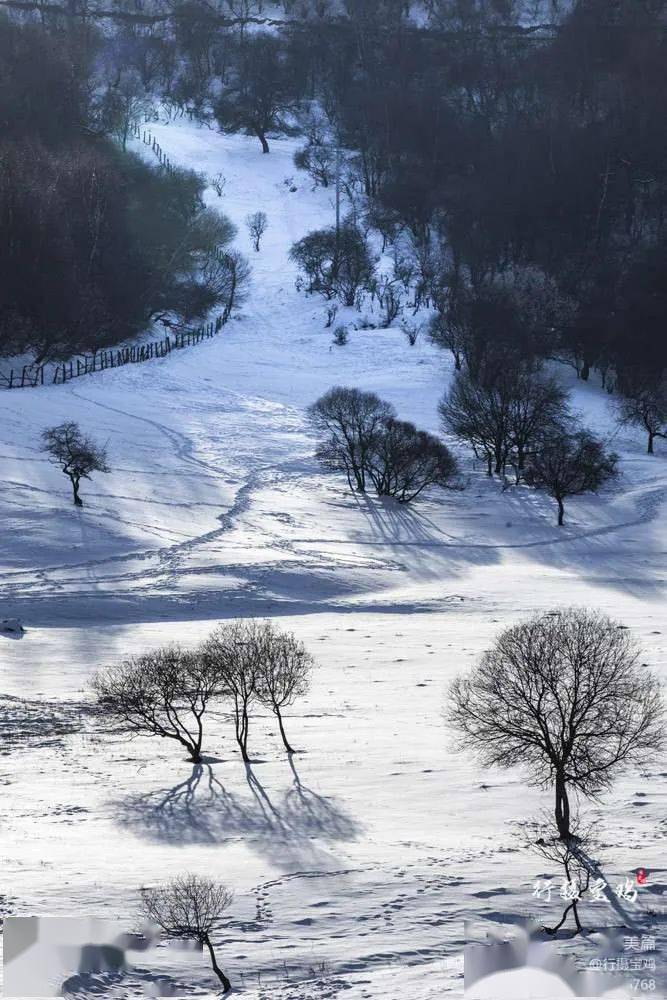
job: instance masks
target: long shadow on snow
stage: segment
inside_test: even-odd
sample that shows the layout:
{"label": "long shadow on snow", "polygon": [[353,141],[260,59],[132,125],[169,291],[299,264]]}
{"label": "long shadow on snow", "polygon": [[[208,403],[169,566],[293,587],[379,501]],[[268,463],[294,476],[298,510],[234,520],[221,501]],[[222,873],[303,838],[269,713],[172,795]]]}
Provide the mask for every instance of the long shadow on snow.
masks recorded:
{"label": "long shadow on snow", "polygon": [[249,764],[245,765],[245,780],[250,794],[241,795],[227,789],[216,776],[210,764],[195,764],[187,779],[170,788],[127,797],[119,802],[117,822],[135,834],[150,840],[178,845],[203,844],[217,845],[241,838],[259,853],[282,857],[313,851],[312,838],[333,842],[355,840],[360,831],[359,825],[330,798],[316,793],[302,782],[294,764],[291,760],[292,784],[283,791],[277,801],[271,797]]}

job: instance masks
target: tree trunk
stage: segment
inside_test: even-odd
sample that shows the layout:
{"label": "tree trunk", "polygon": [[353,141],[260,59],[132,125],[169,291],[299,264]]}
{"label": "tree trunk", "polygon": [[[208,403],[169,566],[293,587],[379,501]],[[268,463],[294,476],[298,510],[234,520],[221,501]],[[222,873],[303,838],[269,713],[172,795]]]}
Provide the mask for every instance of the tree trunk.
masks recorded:
{"label": "tree trunk", "polygon": [[262,148],[262,153],[267,155],[270,151],[270,148],[264,132],[261,128],[257,127],[255,131],[258,138],[261,144]]}
{"label": "tree trunk", "polygon": [[79,480],[75,477],[70,476],[71,481],[73,489],[73,496],[74,504],[79,507],[83,507],[83,502],[80,497],[79,492]]}
{"label": "tree trunk", "polygon": [[214,950],[208,934],[202,939],[209,952],[211,964],[212,968],[222,985],[225,993],[231,990],[231,982],[220,968],[217,962]]}
{"label": "tree trunk", "polygon": [[590,362],[584,359],[581,370],[580,374],[580,378],[584,381],[588,381],[590,374]]}
{"label": "tree trunk", "polygon": [[653,432],[649,431],[648,436],[647,454],[654,454],[654,436],[655,436]]}
{"label": "tree trunk", "polygon": [[564,505],[562,499],[559,497],[557,497],[558,511],[558,525],[563,527],[564,521]]}
{"label": "tree trunk", "polygon": [[247,710],[245,706],[239,710],[237,707],[236,718],[236,734],[237,742],[241,751],[243,761],[249,764],[250,760],[247,749],[249,722]]}
{"label": "tree trunk", "polygon": [[557,771],[555,789],[556,796],[555,817],[560,839],[564,841],[568,841],[571,835],[570,826],[570,809],[566,783],[564,775]]}
{"label": "tree trunk", "polygon": [[284,727],[282,716],[279,707],[275,705],[275,713],[277,717],[281,736],[284,746],[288,754],[292,754],[295,752],[288,741]]}

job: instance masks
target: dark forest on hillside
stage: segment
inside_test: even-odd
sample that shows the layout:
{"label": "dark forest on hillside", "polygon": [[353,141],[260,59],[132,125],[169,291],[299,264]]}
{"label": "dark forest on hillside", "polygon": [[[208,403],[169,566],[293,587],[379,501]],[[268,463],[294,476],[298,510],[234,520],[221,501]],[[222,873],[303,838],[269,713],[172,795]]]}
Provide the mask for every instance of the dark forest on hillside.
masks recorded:
{"label": "dark forest on hillside", "polygon": [[274,136],[288,133],[304,137],[297,165],[310,171],[316,183],[332,185],[340,148],[349,228],[379,230],[393,252],[396,280],[408,274],[416,288],[415,304],[434,308],[433,337],[476,377],[520,359],[556,357],[574,365],[583,379],[596,368],[608,383],[630,393],[652,386],[665,368],[664,322],[667,315],[667,106],[666,16],[663,4],[648,0],[580,0],[572,5],[521,3],[510,0],[433,0],[418,7],[390,0],[287,2],[283,5],[189,0],[166,4],[8,5],[0,27],[0,213],[4,233],[0,293],[0,335],[3,354],[28,350],[40,359],[113,343],[143,329],[156,318],[183,323],[205,315],[224,292],[224,273],[202,276],[201,261],[224,260],[234,227],[202,206],[203,178],[146,167],[125,149],[129,128],[160,102],[175,115],[188,114],[218,129],[255,135],[267,152]]}

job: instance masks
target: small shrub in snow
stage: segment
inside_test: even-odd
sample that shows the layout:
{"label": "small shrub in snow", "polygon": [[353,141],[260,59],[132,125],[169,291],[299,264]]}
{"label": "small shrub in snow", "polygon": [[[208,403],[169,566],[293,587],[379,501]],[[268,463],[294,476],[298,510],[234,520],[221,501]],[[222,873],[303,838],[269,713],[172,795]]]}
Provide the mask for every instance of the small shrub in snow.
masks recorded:
{"label": "small shrub in snow", "polygon": [[332,326],[338,312],[338,305],[334,303],[334,304],[327,306],[327,317],[326,328],[330,328]]}
{"label": "small shrub in snow", "polygon": [[313,179],[316,186],[320,185],[326,189],[335,177],[336,157],[335,151],[330,145],[311,142],[305,147],[297,151],[294,155],[294,164],[298,169],[307,171]]}
{"label": "small shrub in snow", "polygon": [[212,177],[210,183],[218,197],[222,197],[227,183],[227,180],[221,172]]}
{"label": "small shrub in snow", "polygon": [[414,346],[417,341],[419,333],[419,329],[416,323],[404,319],[401,323],[401,328],[403,331],[410,346]]}
{"label": "small shrub in snow", "polygon": [[343,325],[339,325],[334,331],[333,338],[334,345],[343,346],[348,343],[349,336],[347,328]]}

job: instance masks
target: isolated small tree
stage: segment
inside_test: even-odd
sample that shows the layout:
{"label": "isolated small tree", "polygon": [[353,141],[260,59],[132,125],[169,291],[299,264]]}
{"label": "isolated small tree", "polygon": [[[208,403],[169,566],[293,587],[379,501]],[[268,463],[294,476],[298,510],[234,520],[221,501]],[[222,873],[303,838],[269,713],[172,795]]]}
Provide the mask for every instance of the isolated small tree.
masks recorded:
{"label": "isolated small tree", "polygon": [[106,669],[97,674],[92,685],[102,712],[114,722],[138,735],[155,736],[176,741],[188,751],[189,759],[194,763],[200,762],[203,740],[203,718],[211,700],[222,693],[217,672],[211,668],[207,659],[198,652],[188,652],[176,646],[160,648]]}
{"label": "isolated small tree", "polygon": [[244,255],[237,251],[221,253],[218,257],[219,268],[217,272],[220,282],[220,300],[223,304],[222,321],[226,324],[235,308],[243,303],[250,281],[251,274],[250,265]]}
{"label": "isolated small tree", "polygon": [[378,495],[395,497],[401,504],[413,501],[428,487],[453,488],[458,472],[456,460],[447,447],[435,436],[417,429],[412,423],[389,418],[384,423],[371,448],[368,461],[369,473]]}
{"label": "isolated small tree", "polygon": [[335,386],[308,408],[308,416],[319,437],[316,455],[327,468],[346,473],[350,489],[364,492],[366,488],[366,478],[369,465],[369,457],[377,436],[381,432],[385,422],[396,415],[393,407],[373,393],[353,388]]}
{"label": "isolated small tree", "polygon": [[655,437],[667,438],[667,381],[663,379],[652,379],[630,388],[627,394],[619,399],[616,407],[618,422],[624,425],[632,425],[642,427],[648,435],[647,444],[647,454],[654,454],[654,441]]}
{"label": "isolated small tree", "polygon": [[564,502],[566,498],[596,491],[616,474],[617,456],[606,449],[604,443],[584,429],[572,431],[557,427],[548,432],[539,443],[525,472],[525,479],[528,484],[544,490],[556,500],[558,508],[558,525],[562,526],[564,522]]}
{"label": "isolated small tree", "polygon": [[244,762],[249,763],[248,743],[251,709],[258,697],[259,667],[261,656],[261,625],[251,620],[226,623],[216,628],[203,645],[202,652],[209,670],[217,679],[218,690],[231,699],[234,707],[235,735]]}
{"label": "isolated small tree", "polygon": [[162,886],[141,888],[142,909],[147,919],[160,928],[167,938],[181,940],[195,940],[207,948],[212,968],[222,986],[224,992],[231,990],[231,982],[218,963],[211,939],[211,935],[216,925],[233,900],[233,893],[224,886],[210,879],[191,874],[184,874]]}
{"label": "isolated small tree", "polygon": [[278,631],[269,621],[260,626],[258,637],[259,663],[257,691],[258,700],[275,714],[284,746],[290,755],[295,752],[289,742],[285,731],[282,710],[307,693],[309,686],[310,675],[314,661],[303,644],[291,633]]}
{"label": "isolated small tree", "polygon": [[398,280],[388,276],[382,276],[378,282],[377,289],[378,303],[383,311],[383,315],[381,324],[382,328],[388,329],[401,314],[403,301]]}
{"label": "isolated small tree", "polygon": [[558,832],[553,833],[553,818],[547,817],[531,820],[526,826],[522,826],[522,838],[525,846],[544,860],[559,867],[562,872],[563,878],[569,889],[560,919],[552,926],[543,925],[543,931],[549,934],[556,934],[572,914],[577,933],[583,933],[579,910],[579,902],[583,900],[590,887],[592,870],[588,856],[592,850],[599,851],[599,844],[591,824],[582,826],[579,816],[575,815],[570,818],[570,836],[564,840],[560,839]]}
{"label": "isolated small tree", "polygon": [[210,183],[218,197],[222,198],[227,184],[227,179],[220,171],[217,174],[210,178]]}
{"label": "isolated small tree", "polygon": [[72,484],[74,504],[79,507],[84,505],[79,494],[80,479],[90,479],[93,472],[109,473],[110,469],[108,464],[106,447],[98,445],[89,437],[83,433],[76,422],[69,421],[48,429],[42,433],[43,449],[61,468]]}
{"label": "isolated small tree", "polygon": [[250,214],[246,217],[246,222],[253,244],[255,251],[259,253],[261,239],[268,227],[268,218],[265,212],[261,211]]}
{"label": "isolated small tree", "polygon": [[588,797],[597,797],[625,766],[646,764],[664,745],[664,707],[659,678],[638,661],[638,650],[628,632],[603,615],[583,608],[537,616],[504,631],[470,674],[456,678],[450,688],[448,720],[462,739],[460,746],[474,751],[485,766],[525,767],[533,784],[555,788],[555,819],[560,839],[566,841],[572,836],[569,793],[573,789]]}

